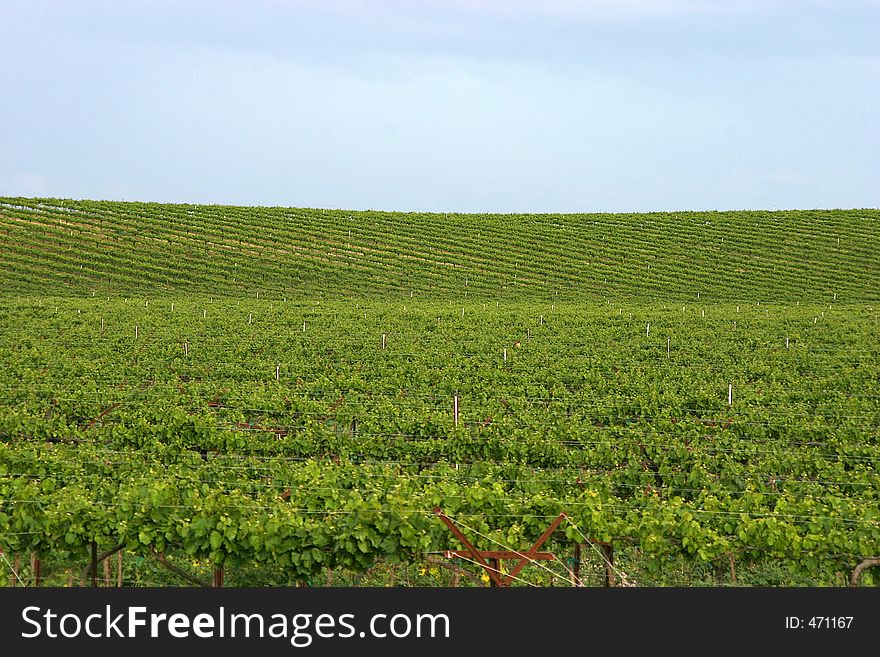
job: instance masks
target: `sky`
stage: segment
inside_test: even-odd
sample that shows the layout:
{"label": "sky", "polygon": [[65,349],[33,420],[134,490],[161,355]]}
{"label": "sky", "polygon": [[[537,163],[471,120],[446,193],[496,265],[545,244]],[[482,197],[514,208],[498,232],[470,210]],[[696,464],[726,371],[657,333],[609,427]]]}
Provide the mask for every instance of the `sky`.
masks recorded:
{"label": "sky", "polygon": [[0,195],[408,211],[469,212],[627,212],[680,210],[861,208],[880,205],[880,2],[845,0],[599,0],[591,1],[241,0],[0,0]]}

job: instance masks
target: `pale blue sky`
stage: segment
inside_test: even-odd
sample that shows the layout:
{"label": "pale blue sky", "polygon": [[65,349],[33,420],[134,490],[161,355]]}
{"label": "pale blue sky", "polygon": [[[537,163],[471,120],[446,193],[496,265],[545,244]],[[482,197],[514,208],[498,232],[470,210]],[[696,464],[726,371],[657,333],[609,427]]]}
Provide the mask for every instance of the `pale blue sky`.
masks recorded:
{"label": "pale blue sky", "polygon": [[700,209],[879,207],[880,167],[880,2],[739,0],[458,1],[249,1],[0,0],[0,195],[10,195],[398,210],[529,212],[628,211]]}

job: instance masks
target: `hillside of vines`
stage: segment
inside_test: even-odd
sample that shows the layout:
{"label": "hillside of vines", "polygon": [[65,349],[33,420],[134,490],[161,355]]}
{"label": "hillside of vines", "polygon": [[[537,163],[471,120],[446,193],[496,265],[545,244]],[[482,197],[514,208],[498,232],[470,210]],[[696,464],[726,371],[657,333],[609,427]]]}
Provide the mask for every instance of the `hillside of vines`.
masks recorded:
{"label": "hillside of vines", "polygon": [[847,302],[879,299],[880,260],[876,247],[878,210],[746,212],[684,212],[645,214],[613,214],[475,215],[337,211],[333,210],[105,202],[0,197],[0,287],[8,293],[74,295],[201,293],[220,296],[309,297],[474,298],[493,300],[635,298],[689,299],[771,301],[836,299]]}
{"label": "hillside of vines", "polygon": [[[880,235],[877,210],[501,216],[390,213],[4,198],[0,211],[0,585],[177,586],[223,582],[228,586],[489,585],[485,570],[468,558],[446,554],[462,547],[435,513],[440,508],[482,550],[525,551],[561,512],[566,517],[543,547],[557,558],[528,564],[511,583],[517,586],[683,585],[848,586],[855,567],[880,553]],[[880,583],[876,567],[861,572],[860,585]]]}

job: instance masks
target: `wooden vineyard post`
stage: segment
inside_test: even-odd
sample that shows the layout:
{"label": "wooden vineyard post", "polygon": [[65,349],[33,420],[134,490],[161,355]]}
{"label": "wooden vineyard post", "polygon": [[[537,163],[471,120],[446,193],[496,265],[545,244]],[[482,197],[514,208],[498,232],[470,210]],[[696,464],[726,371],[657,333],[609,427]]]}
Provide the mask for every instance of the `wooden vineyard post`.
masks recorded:
{"label": "wooden vineyard post", "polygon": [[96,541],[92,541],[91,546],[91,556],[89,570],[92,588],[97,587],[97,545]]}
{"label": "wooden vineyard post", "polygon": [[117,587],[121,588],[123,584],[123,564],[122,549],[117,554]]}
{"label": "wooden vineyard post", "polygon": [[574,550],[571,573],[571,580],[572,586],[581,586],[580,574],[581,554],[581,544],[576,542],[574,546]]}
{"label": "wooden vineyard post", "polygon": [[609,544],[601,544],[600,546],[605,563],[605,587],[614,587],[616,583],[614,575],[614,560],[613,547]]}
{"label": "wooden vineyard post", "polygon": [[39,587],[41,584],[42,577],[41,576],[41,561],[39,557],[35,551],[31,556],[31,564],[34,581],[34,586]]}
{"label": "wooden vineyard post", "polygon": [[212,587],[219,588],[224,586],[224,571],[222,567],[213,569],[213,574]]}

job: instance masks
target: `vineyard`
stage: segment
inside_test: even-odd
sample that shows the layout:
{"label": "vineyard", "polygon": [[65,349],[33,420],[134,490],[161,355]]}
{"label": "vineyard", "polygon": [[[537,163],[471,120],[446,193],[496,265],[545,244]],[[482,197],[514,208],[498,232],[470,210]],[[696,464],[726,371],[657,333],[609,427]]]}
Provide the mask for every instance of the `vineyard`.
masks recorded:
{"label": "vineyard", "polygon": [[[439,508],[482,550],[525,552],[561,512],[566,517],[542,547],[557,558],[531,563],[515,575],[513,585],[847,585],[856,566],[880,555],[880,250],[877,210],[679,213],[640,215],[447,215],[4,198],[0,211],[0,585],[232,585],[488,585],[485,570],[466,557],[445,554],[463,547],[436,515]],[[860,573],[861,585],[880,583],[877,567]]]}

